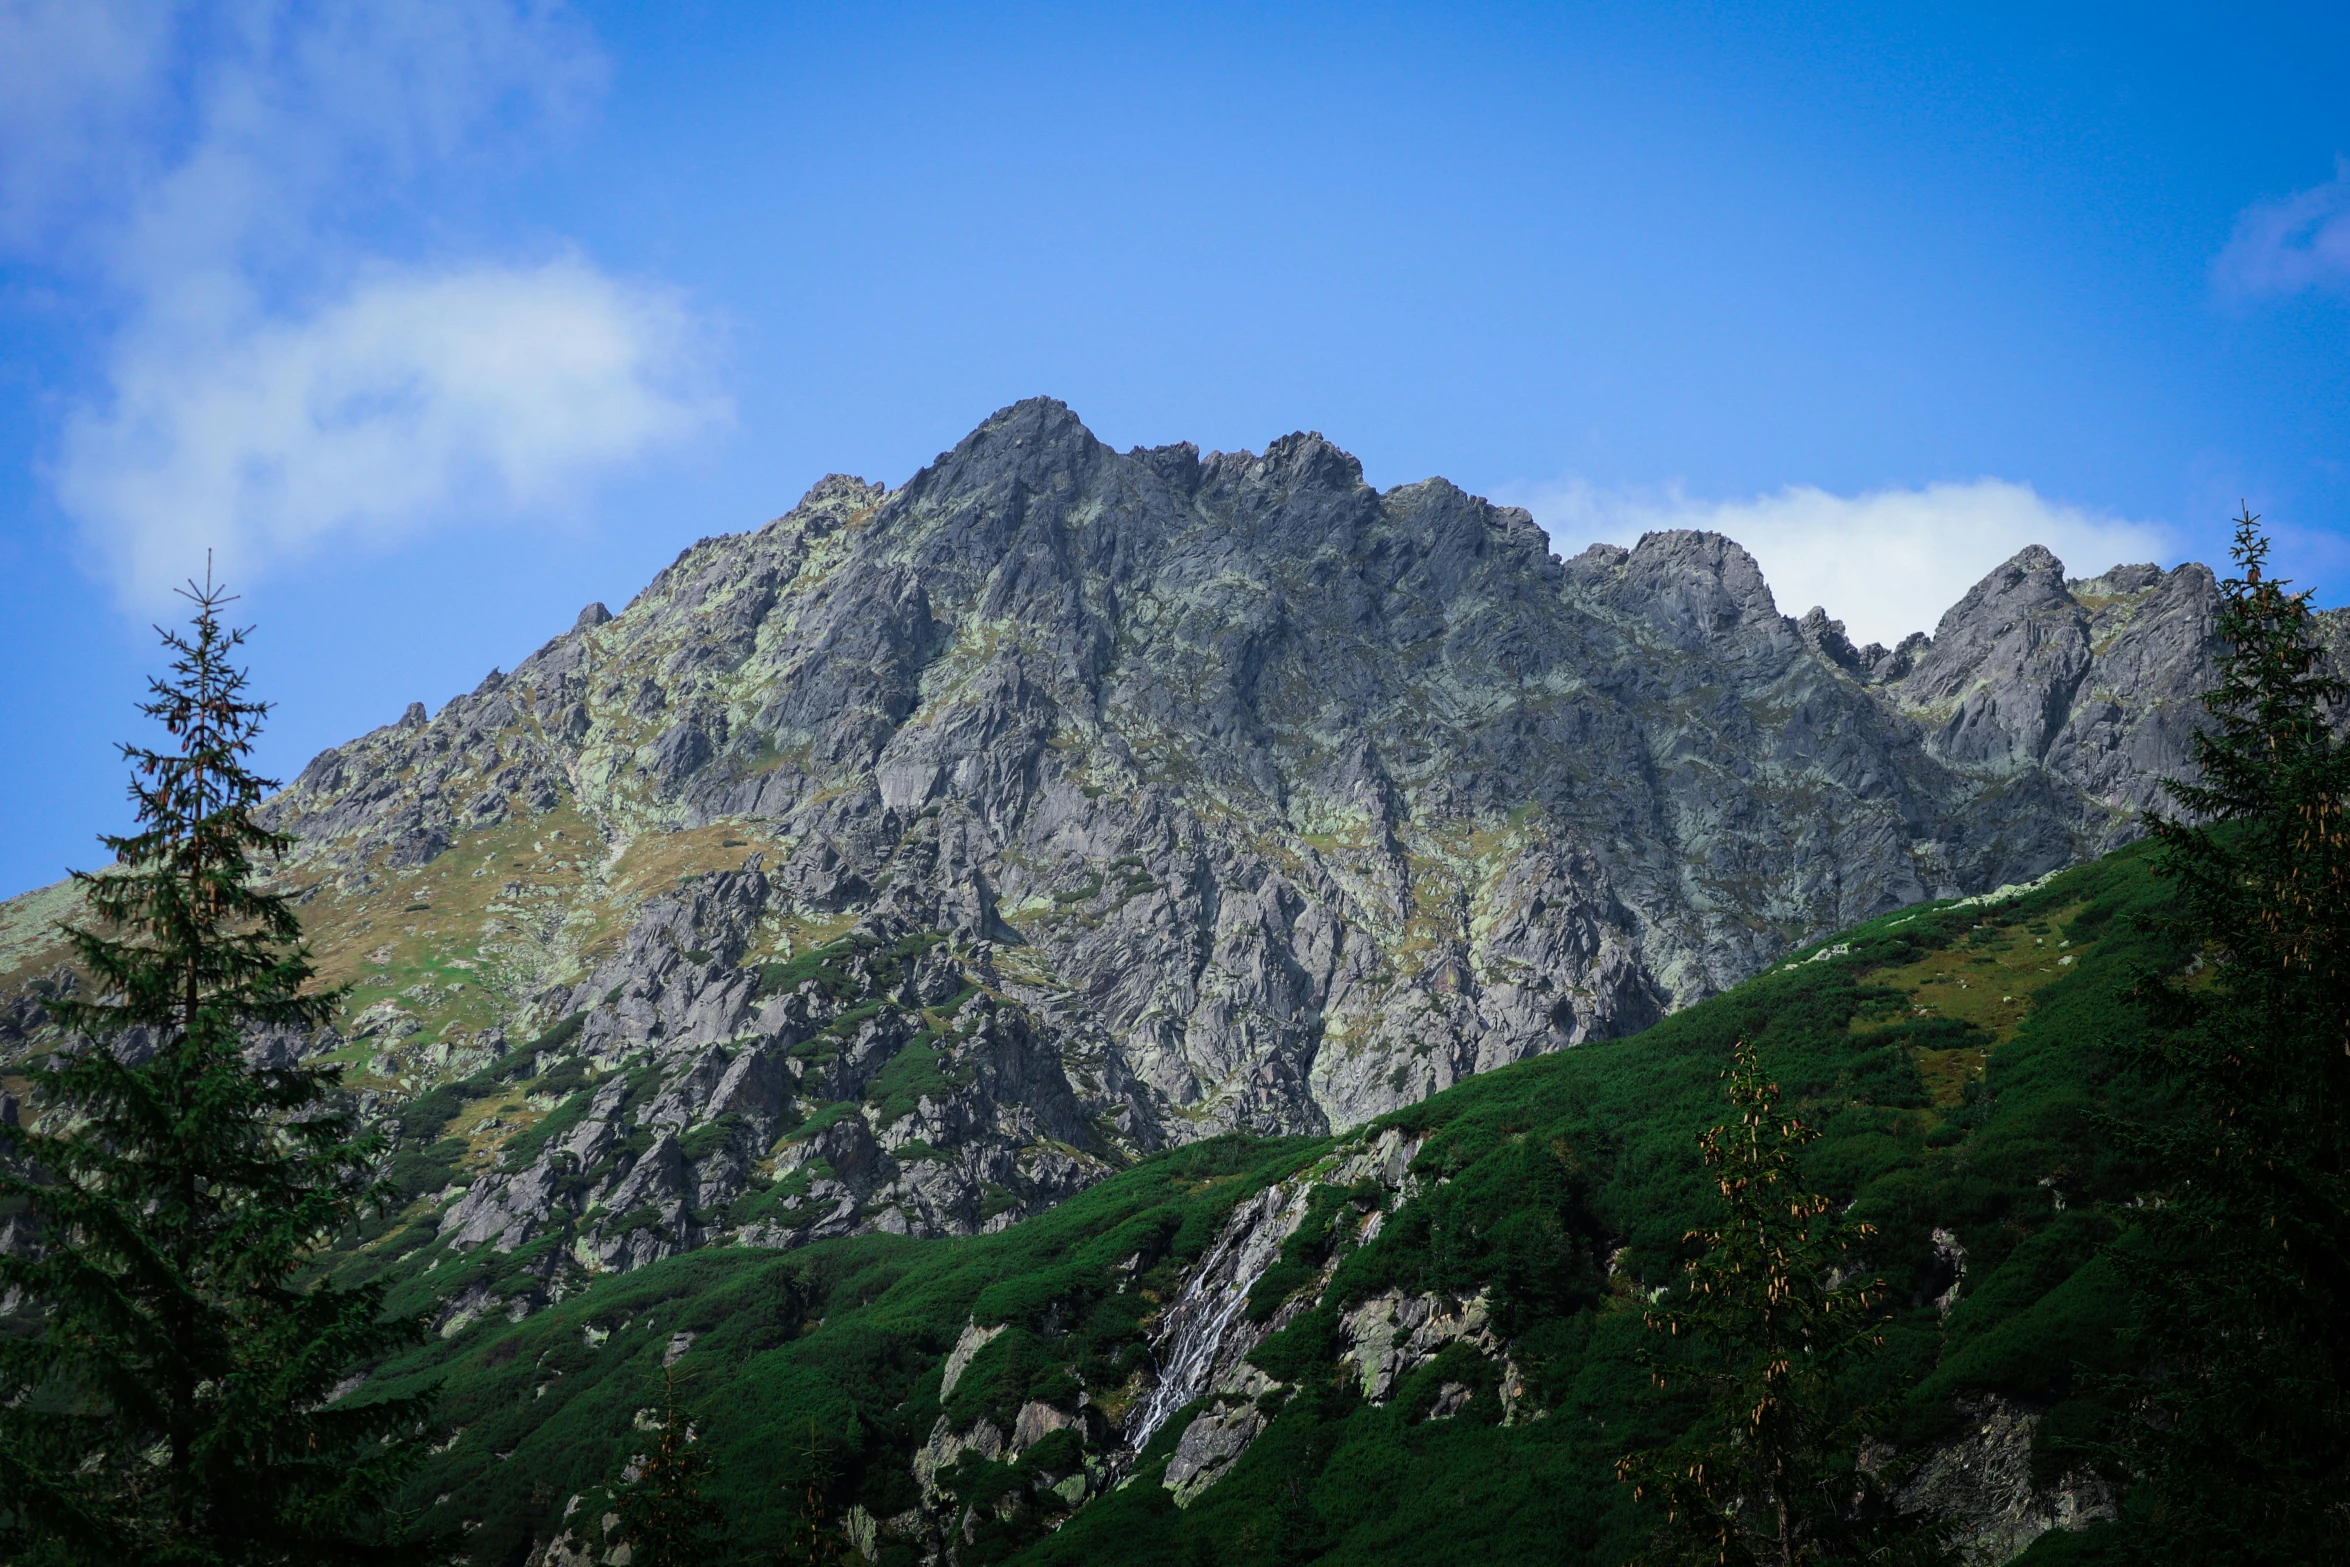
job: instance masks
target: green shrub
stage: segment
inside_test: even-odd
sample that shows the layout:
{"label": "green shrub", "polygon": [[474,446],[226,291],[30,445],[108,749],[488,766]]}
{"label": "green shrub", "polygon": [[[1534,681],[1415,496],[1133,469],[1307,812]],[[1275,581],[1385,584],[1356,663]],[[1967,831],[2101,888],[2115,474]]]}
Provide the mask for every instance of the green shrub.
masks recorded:
{"label": "green shrub", "polygon": [[680,1139],[681,1153],[688,1162],[697,1163],[726,1145],[740,1126],[739,1117],[730,1115],[695,1126],[686,1131]]}
{"label": "green shrub", "polygon": [[804,1141],[835,1124],[858,1113],[858,1105],[849,1101],[837,1101],[820,1105],[808,1114],[807,1118],[790,1134],[786,1141],[795,1142]]}
{"label": "green shrub", "polygon": [[405,1146],[391,1158],[385,1176],[394,1188],[396,1202],[402,1205],[440,1190],[449,1184],[469,1147],[463,1139],[448,1138],[421,1149],[412,1149]]}
{"label": "green shrub", "polygon": [[921,1098],[946,1099],[951,1087],[936,1046],[937,1034],[928,1028],[916,1033],[887,1061],[866,1090],[866,1102],[877,1106],[876,1124],[887,1127],[918,1109]]}
{"label": "green shrub", "polygon": [[587,1063],[577,1058],[571,1058],[563,1061],[550,1071],[535,1080],[531,1087],[537,1092],[559,1095],[566,1095],[590,1082],[591,1073]]}
{"label": "green shrub", "polygon": [[855,982],[846,965],[865,944],[854,935],[810,950],[786,960],[761,965],[756,993],[759,998],[796,993],[804,984],[815,980],[821,993],[835,1001],[853,992]]}

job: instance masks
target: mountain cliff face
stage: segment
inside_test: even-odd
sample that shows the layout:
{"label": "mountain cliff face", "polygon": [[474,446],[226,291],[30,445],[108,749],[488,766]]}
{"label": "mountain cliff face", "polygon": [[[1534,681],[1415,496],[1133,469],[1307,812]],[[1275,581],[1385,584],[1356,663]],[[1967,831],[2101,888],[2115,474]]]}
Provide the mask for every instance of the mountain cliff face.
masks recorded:
{"label": "mountain cliff face", "polygon": [[[512,673],[318,756],[270,807],[302,844],[288,868],[329,974],[354,985],[351,1019],[329,1039],[376,1110],[400,1120],[413,1193],[459,1244],[511,1250],[554,1236],[544,1278],[629,1266],[722,1236],[781,1243],[870,1229],[958,1233],[1011,1222],[1149,1149],[1231,1128],[1317,1132],[1354,1125],[1500,1063],[1637,1028],[1754,973],[1800,942],[1904,903],[2022,882],[2130,839],[2163,774],[2181,771],[2209,665],[2215,582],[2205,567],[2127,566],[2075,581],[2045,549],[2027,549],[1970,590],[1929,638],[1856,650],[1824,612],[1782,616],[1753,559],[1726,537],[1677,531],[1560,560],[1530,518],[1436,480],[1375,492],[1354,459],[1314,434],[1284,437],[1262,454],[1106,448],[1060,403],[1008,407],[896,491],[834,476],[764,529],[695,543],[617,617],[596,606]],[[35,973],[49,893],[19,900],[0,961]]]}

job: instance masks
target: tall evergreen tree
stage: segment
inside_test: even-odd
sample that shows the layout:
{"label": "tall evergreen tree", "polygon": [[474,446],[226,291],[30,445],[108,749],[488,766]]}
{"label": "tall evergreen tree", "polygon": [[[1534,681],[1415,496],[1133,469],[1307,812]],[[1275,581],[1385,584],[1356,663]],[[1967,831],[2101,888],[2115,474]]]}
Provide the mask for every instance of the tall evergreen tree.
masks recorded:
{"label": "tall evergreen tree", "polygon": [[1675,1341],[1669,1355],[1648,1357],[1658,1387],[1691,1382],[1707,1394],[1699,1423],[1679,1442],[1619,1459],[1618,1477],[1665,1512],[1647,1560],[1712,1567],[1796,1567],[1812,1563],[1934,1563],[1945,1559],[1930,1521],[1896,1514],[1877,1476],[1859,1463],[1863,1413],[1838,1380],[1878,1343],[1883,1280],[1852,1269],[1853,1251],[1874,1232],[1841,1218],[1832,1199],[1804,1189],[1798,1167],[1799,1151],[1819,1134],[1781,1104],[1779,1087],[1764,1077],[1752,1046],[1740,1040],[1727,1076],[1727,1095],[1738,1119],[1703,1133],[1699,1148],[1723,1203],[1719,1220],[1686,1236],[1700,1247],[1678,1288],[1647,1316],[1648,1326]]}
{"label": "tall evergreen tree", "polygon": [[0,1196],[31,1217],[39,1238],[32,1254],[0,1257],[0,1280],[25,1330],[0,1342],[0,1544],[13,1560],[177,1564],[347,1563],[383,1553],[373,1518],[418,1448],[425,1396],[343,1403],[333,1397],[352,1368],[412,1338],[413,1325],[385,1320],[380,1288],[343,1289],[312,1275],[321,1246],[387,1193],[370,1175],[381,1151],[335,1095],[337,1069],[286,1061],[253,1048],[264,1035],[297,1039],[329,1018],[339,998],[316,984],[291,903],[259,879],[292,842],[254,820],[270,783],[246,764],[267,705],[251,700],[230,655],[246,636],[220,620],[230,596],[206,580],[188,632],[161,632],[173,662],[142,708],[170,737],[166,749],[127,746],[138,830],[103,840],[117,862],[98,874],[75,873],[89,918],[65,930],[84,979],[83,997],[48,1006],[74,1040],[33,1073],[34,1128],[0,1127]]}
{"label": "tall evergreen tree", "polygon": [[795,1444],[802,1473],[799,1502],[789,1542],[777,1559],[790,1567],[824,1567],[845,1560],[847,1543],[833,1517],[830,1494],[836,1471],[829,1448],[820,1436],[814,1416],[808,1419],[805,1442]]}
{"label": "tall evergreen tree", "polygon": [[2140,987],[2155,1014],[2142,1046],[2143,1064],[2176,1092],[2177,1119],[2138,1131],[2163,1184],[2132,1245],[2117,1252],[2137,1287],[2142,1344],[2155,1375],[2149,1417],[2137,1428],[2134,1463],[2157,1499],[2151,1546],[2195,1562],[2338,1562],[2350,1560],[2350,754],[2331,725],[2350,693],[2323,669],[2306,596],[2266,572],[2270,545],[2247,508],[2238,519],[2233,554],[2241,573],[2222,584],[2219,684],[2203,698],[2211,720],[2196,744],[2200,781],[2165,785],[2189,819],[2154,821],[2159,873],[2175,886],[2177,933],[2196,956],[2188,972]]}
{"label": "tall evergreen tree", "polygon": [[663,1410],[651,1449],[635,1456],[636,1480],[614,1490],[612,1503],[616,1519],[606,1538],[630,1546],[631,1567],[703,1567],[719,1547],[723,1517],[717,1505],[702,1493],[709,1465],[706,1455],[693,1447],[694,1436],[676,1408],[674,1371],[665,1371]]}

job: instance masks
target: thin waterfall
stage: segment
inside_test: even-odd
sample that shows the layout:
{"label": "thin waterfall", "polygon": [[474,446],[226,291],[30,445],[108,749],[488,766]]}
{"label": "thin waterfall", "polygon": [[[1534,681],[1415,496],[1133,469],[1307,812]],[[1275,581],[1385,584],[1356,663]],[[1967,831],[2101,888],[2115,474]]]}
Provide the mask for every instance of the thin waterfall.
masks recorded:
{"label": "thin waterfall", "polygon": [[1409,1173],[1422,1141],[1389,1127],[1370,1140],[1356,1142],[1342,1157],[1269,1187],[1236,1208],[1161,1318],[1149,1344],[1156,1361],[1159,1380],[1131,1411],[1123,1454],[1112,1462],[1115,1470],[1127,1470],[1177,1411],[1221,1385],[1232,1385],[1233,1373],[1273,1326],[1248,1323],[1244,1311],[1250,1293],[1304,1217],[1308,1193],[1317,1181],[1345,1188],[1368,1178],[1406,1200],[1417,1185]]}
{"label": "thin waterfall", "polygon": [[1139,1455],[1170,1417],[1209,1390],[1220,1366],[1228,1364],[1227,1340],[1256,1282],[1279,1254],[1280,1245],[1297,1223],[1289,1190],[1275,1185],[1237,1209],[1161,1319],[1152,1347],[1160,1377],[1136,1410],[1127,1434],[1130,1454]]}

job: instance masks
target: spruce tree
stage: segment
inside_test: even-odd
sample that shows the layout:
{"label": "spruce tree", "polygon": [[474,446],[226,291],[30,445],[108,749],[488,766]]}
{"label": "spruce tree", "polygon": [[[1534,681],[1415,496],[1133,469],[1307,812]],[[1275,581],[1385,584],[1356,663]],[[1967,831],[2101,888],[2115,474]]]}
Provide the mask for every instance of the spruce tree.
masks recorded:
{"label": "spruce tree", "polygon": [[1945,1559],[1929,1521],[1896,1514],[1878,1476],[1859,1463],[1863,1415],[1839,1380],[1879,1343],[1883,1280],[1853,1268],[1853,1251],[1872,1237],[1871,1226],[1843,1221],[1830,1197],[1803,1189],[1799,1151],[1819,1134],[1781,1104],[1779,1087],[1763,1076],[1752,1046],[1740,1040],[1727,1076],[1727,1095],[1738,1119],[1702,1133],[1699,1149],[1722,1202],[1720,1218],[1685,1237],[1699,1248],[1678,1288],[1647,1314],[1648,1326],[1673,1340],[1668,1355],[1646,1357],[1660,1389],[1690,1383],[1706,1395],[1700,1420],[1680,1442],[1620,1458],[1618,1477],[1665,1514],[1647,1559],[1652,1562],[1777,1567],[1826,1562],[1933,1563]]}
{"label": "spruce tree", "polygon": [[163,749],[126,745],[137,830],[103,839],[116,864],[96,874],[75,873],[88,916],[64,930],[82,975],[81,999],[49,1003],[71,1040],[32,1072],[33,1128],[0,1127],[0,1197],[30,1217],[39,1238],[30,1254],[0,1257],[0,1281],[21,1330],[0,1341],[0,1534],[10,1560],[175,1564],[348,1563],[385,1553],[374,1519],[419,1447],[425,1397],[335,1400],[346,1374],[414,1336],[413,1325],[385,1320],[380,1288],[341,1289],[316,1274],[320,1248],[387,1193],[371,1176],[381,1150],[337,1095],[335,1068],[277,1061],[253,1048],[267,1035],[301,1038],[330,1018],[339,997],[316,984],[291,902],[260,879],[291,842],[254,818],[270,783],[247,765],[267,704],[251,700],[231,655],[247,634],[221,622],[229,596],[206,579],[187,633],[159,631],[173,659],[142,708],[170,737]]}
{"label": "spruce tree", "polygon": [[606,1539],[629,1546],[631,1567],[703,1567],[718,1547],[723,1519],[719,1509],[701,1490],[708,1471],[708,1458],[692,1446],[695,1437],[676,1409],[674,1371],[665,1371],[663,1411],[651,1450],[635,1456],[636,1479],[613,1493],[614,1523]]}
{"label": "spruce tree", "polygon": [[2349,692],[2322,668],[2306,596],[2266,572],[2270,545],[2246,507],[2237,520],[2233,555],[2241,573],[2222,584],[2218,685],[2203,698],[2210,721],[2194,746],[2200,780],[2165,785],[2187,819],[2156,819],[2157,870],[2175,889],[2174,932],[2193,955],[2188,972],[2149,981],[2138,992],[2153,1010],[2140,1061],[2174,1092],[2176,1118],[2136,1131],[2161,1180],[2136,1236],[2116,1253],[2134,1284],[2151,1395],[2128,1456],[2156,1500],[2148,1548],[2200,1563],[2350,1561],[2350,815],[2350,755],[2331,724]]}
{"label": "spruce tree", "polygon": [[795,1445],[802,1472],[799,1502],[789,1542],[777,1561],[797,1567],[823,1567],[845,1560],[847,1541],[834,1522],[829,1495],[835,1476],[832,1454],[820,1436],[814,1416],[808,1419],[805,1442]]}

